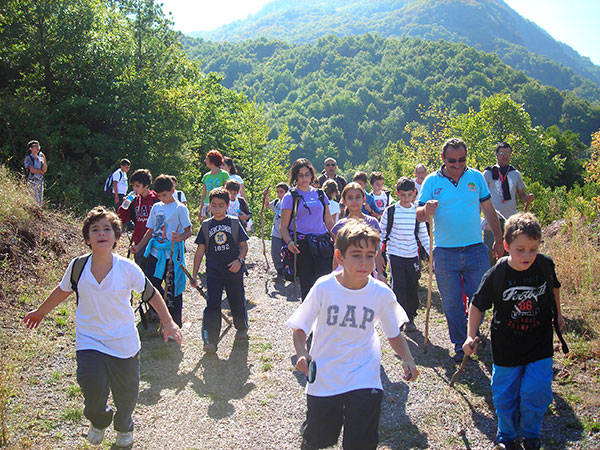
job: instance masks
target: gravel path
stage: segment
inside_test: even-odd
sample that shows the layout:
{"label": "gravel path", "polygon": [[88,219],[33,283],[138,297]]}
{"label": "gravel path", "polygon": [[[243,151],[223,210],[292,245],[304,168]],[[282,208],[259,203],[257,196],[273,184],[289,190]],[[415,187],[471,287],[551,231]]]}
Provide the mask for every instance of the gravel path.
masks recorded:
{"label": "gravel path", "polygon": [[[140,398],[134,418],[136,425],[134,449],[297,449],[301,446],[299,430],[305,413],[304,376],[294,369],[291,332],[283,323],[300,303],[293,299],[292,283],[273,282],[273,275],[266,272],[260,240],[254,237],[249,240],[250,249],[248,259],[249,274],[246,278],[246,292],[249,303],[250,338],[247,344],[233,343],[234,328],[228,331],[221,342],[216,356],[205,356],[202,350],[201,319],[205,300],[189,286],[184,294],[184,342],[180,349],[175,343],[163,344],[154,331],[140,329],[142,338]],[[478,361],[471,361],[453,389],[448,386],[449,380],[457,367],[451,360],[450,344],[438,294],[434,292],[431,318],[429,352],[423,355],[423,336],[420,331],[407,336],[421,375],[415,383],[407,384],[401,379],[401,362],[382,338],[382,375],[385,391],[380,429],[380,449],[430,448],[435,449],[493,449],[496,424],[489,385],[491,358],[489,344]],[[558,393],[543,426],[545,449],[580,448],[600,448],[600,440],[595,435],[585,438],[581,427],[569,426],[579,420],[569,403]],[[88,448],[83,442],[88,427],[85,418],[71,424],[63,418],[60,440],[50,436],[32,448]],[[424,271],[420,288],[421,304],[425,304],[428,274]],[[63,371],[72,377],[74,367],[72,355],[63,364]],[[419,330],[424,330],[424,310],[420,310],[416,323]],[[107,449],[114,442],[115,432],[110,429],[105,440]],[[189,251],[186,255],[190,266],[194,254]],[[52,364],[66,357],[58,355]],[[55,398],[65,394],[53,392]]]}

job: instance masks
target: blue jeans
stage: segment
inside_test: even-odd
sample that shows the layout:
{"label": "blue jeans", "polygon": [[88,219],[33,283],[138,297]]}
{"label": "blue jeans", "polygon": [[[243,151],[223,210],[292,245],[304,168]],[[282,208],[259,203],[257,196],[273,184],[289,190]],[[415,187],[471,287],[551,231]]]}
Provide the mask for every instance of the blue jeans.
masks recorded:
{"label": "blue jeans", "polygon": [[492,379],[491,384],[494,404],[498,418],[498,441],[503,442],[515,440],[519,432],[524,439],[533,438],[539,438],[541,426],[545,412],[553,400],[551,384],[553,372],[553,358],[549,357],[523,366],[509,367],[493,365]]}
{"label": "blue jeans", "polygon": [[467,320],[462,295],[461,276],[464,283],[464,292],[470,300],[478,288],[483,275],[490,267],[486,246],[482,242],[468,246],[447,248],[441,247],[435,247],[433,252],[434,258],[434,266],[436,279],[448,325],[450,339],[457,352],[462,352],[462,346],[467,336]]}

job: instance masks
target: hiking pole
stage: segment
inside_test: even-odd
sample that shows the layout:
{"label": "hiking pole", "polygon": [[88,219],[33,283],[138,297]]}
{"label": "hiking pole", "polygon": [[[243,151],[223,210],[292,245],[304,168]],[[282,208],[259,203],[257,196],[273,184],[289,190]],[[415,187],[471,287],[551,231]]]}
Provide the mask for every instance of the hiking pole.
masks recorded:
{"label": "hiking pole", "polygon": [[[184,273],[191,283],[193,279],[193,277],[182,263],[180,263],[180,267]],[[195,287],[202,297],[206,300],[207,300],[207,298],[206,294],[200,285],[195,286]],[[221,316],[226,323],[227,323],[229,327],[233,324],[231,320],[221,311]]]}
{"label": "hiking pole", "polygon": [[423,351],[425,355],[427,352],[429,325],[431,302],[432,281],[433,275],[433,217],[429,215],[428,219],[430,231],[430,251],[428,265],[429,269],[428,288],[427,296],[426,317]]}
{"label": "hiking pole", "polygon": [[[471,357],[466,354],[465,354],[459,367],[456,371],[451,378],[449,386],[453,387],[454,384],[457,377],[463,372],[468,360]],[[471,344],[471,348],[476,348],[478,344],[480,339],[477,335]]]}
{"label": "hiking pole", "polygon": [[262,203],[260,212],[261,224],[261,239],[263,250],[263,254],[265,259],[266,265],[266,272],[269,272],[270,269],[266,252],[266,248],[264,240],[264,216],[265,202],[267,201],[270,185],[268,185],[263,193]]}
{"label": "hiking pole", "polygon": [[[296,219],[297,207],[299,202],[297,199],[294,203],[293,214],[293,236],[294,244],[296,251],[298,250],[297,243],[297,228]],[[297,254],[298,253],[294,252],[293,263],[294,261],[294,268],[293,272],[294,272],[293,290],[294,300],[297,296]]]}

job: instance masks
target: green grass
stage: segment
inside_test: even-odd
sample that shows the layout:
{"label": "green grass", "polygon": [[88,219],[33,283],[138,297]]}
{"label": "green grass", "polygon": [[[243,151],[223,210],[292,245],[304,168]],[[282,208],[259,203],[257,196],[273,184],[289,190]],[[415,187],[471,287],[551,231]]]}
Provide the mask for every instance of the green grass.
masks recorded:
{"label": "green grass", "polygon": [[66,389],[67,397],[70,399],[81,397],[82,393],[81,388],[79,385],[75,384],[69,384]]}
{"label": "green grass", "polygon": [[83,416],[83,411],[81,407],[77,406],[68,406],[62,411],[61,417],[63,420],[75,423],[79,422]]}

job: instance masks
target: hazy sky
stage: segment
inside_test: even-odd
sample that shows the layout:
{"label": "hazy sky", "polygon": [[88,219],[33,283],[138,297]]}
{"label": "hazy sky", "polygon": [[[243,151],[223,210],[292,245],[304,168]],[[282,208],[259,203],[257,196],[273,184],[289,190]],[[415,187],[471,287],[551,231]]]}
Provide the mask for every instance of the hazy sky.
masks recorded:
{"label": "hazy sky", "polygon": [[[505,0],[506,3],[524,17],[536,23],[556,39],[567,44],[584,56],[588,56],[595,64],[600,65],[600,27],[597,22],[600,17],[600,0]],[[171,12],[176,29],[185,32],[205,30],[212,30],[235,20],[244,19],[250,14],[258,12],[269,0],[160,0],[164,5],[163,9],[166,13]]]}

